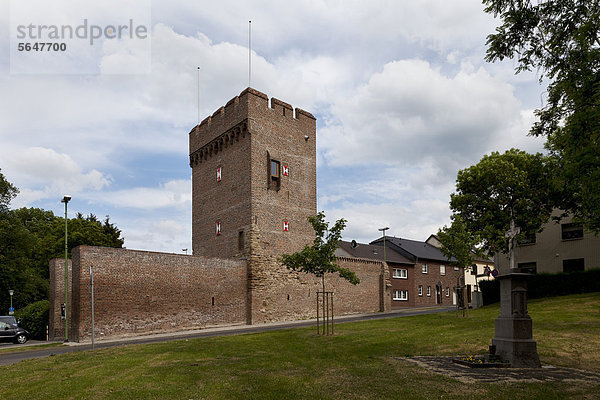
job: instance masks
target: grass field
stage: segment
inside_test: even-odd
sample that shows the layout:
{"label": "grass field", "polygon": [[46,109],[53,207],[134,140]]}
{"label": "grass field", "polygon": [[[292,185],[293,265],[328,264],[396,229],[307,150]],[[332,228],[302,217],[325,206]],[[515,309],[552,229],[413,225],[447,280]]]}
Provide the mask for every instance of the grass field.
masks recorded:
{"label": "grass field", "polygon": [[[544,399],[581,398],[593,399],[600,398],[600,384],[589,386],[567,382],[488,383],[466,384],[409,364],[397,357],[420,355],[467,355],[484,353],[494,334],[493,322],[499,313],[498,305],[472,311],[469,318],[457,318],[453,312],[447,313],[336,325],[336,336],[319,338],[310,327],[264,333],[198,339],[79,352],[37,360],[31,360],[0,368],[2,379],[2,397],[9,399],[252,399],[418,399],[444,398],[503,399],[535,398]],[[528,310],[534,321],[534,334],[542,363],[600,372],[600,293],[531,301]]]}

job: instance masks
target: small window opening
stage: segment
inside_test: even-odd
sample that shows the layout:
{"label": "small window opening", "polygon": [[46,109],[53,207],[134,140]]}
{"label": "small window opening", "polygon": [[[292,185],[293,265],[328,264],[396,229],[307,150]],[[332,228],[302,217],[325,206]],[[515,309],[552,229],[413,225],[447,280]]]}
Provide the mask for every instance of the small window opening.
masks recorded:
{"label": "small window opening", "polygon": [[238,251],[243,251],[245,246],[245,241],[244,232],[243,230],[238,232]]}
{"label": "small window opening", "polygon": [[215,304],[215,299],[213,295],[212,300],[212,306],[216,305]]}

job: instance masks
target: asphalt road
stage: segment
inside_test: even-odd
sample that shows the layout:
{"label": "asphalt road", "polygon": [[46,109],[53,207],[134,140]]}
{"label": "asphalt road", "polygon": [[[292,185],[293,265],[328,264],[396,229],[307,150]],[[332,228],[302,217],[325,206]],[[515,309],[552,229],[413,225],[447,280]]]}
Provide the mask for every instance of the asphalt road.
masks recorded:
{"label": "asphalt road", "polygon": [[[258,325],[248,325],[206,330],[199,330],[184,334],[174,333],[166,335],[148,336],[123,339],[115,341],[104,341],[96,342],[94,348],[98,349],[137,344],[154,343],[186,339],[255,333],[315,325],[315,320],[306,321]],[[92,350],[92,344],[73,345],[47,348],[37,348],[25,345],[0,345],[0,350],[6,348],[19,348],[24,350],[4,353],[0,353],[0,366],[9,365],[25,360],[47,357],[71,352]],[[343,316],[336,320],[336,325],[349,322],[363,321],[438,313],[454,310],[454,307],[436,308],[409,310],[402,310],[383,313],[365,314],[354,316]],[[47,342],[36,342],[42,344]]]}

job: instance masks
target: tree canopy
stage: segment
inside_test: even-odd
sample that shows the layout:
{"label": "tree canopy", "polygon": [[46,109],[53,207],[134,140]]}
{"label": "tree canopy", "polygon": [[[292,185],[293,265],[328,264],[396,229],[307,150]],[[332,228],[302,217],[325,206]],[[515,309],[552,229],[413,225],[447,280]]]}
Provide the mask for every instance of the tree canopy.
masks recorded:
{"label": "tree canopy", "polygon": [[455,258],[457,266],[464,268],[471,266],[478,254],[478,246],[481,241],[479,237],[471,233],[467,227],[467,225],[460,215],[453,215],[451,225],[445,226],[437,232],[437,236],[442,246],[440,249],[445,256],[449,258]]}
{"label": "tree canopy", "polygon": [[450,206],[454,213],[464,222],[466,229],[481,240],[482,249],[495,253],[499,251],[506,252],[508,243],[505,234],[509,227],[512,219],[521,230],[521,238],[528,233],[538,231],[549,218],[552,211],[551,173],[552,167],[549,160],[540,153],[533,155],[517,149],[511,149],[502,154],[495,152],[483,157],[478,164],[459,171],[457,176],[456,191],[451,197]]}
{"label": "tree canopy", "polygon": [[517,60],[516,72],[534,69],[541,71],[540,82],[546,77],[550,82],[547,91],[546,106],[535,111],[539,119],[531,129],[530,134],[547,138],[546,146],[557,165],[555,172],[558,187],[562,189],[557,202],[558,207],[572,212],[577,219],[596,232],[600,231],[600,0],[540,0],[535,2],[508,0],[484,0],[485,11],[501,19],[502,23],[488,38],[487,62],[509,58]]}
{"label": "tree canopy", "polygon": [[[10,210],[7,203],[0,213],[0,313],[7,313],[10,302],[9,289],[15,290],[13,301],[14,307],[18,309],[36,301],[48,299],[49,282],[48,267],[50,258],[64,257],[64,237],[65,220],[49,211],[38,208],[23,208]],[[92,214],[86,217],[78,213],[76,217],[68,220],[69,237],[68,246],[69,253],[73,248],[83,244],[90,245],[122,248],[124,241],[120,236],[121,232],[110,220],[108,216],[102,223]],[[7,187],[12,194],[5,198],[11,200],[19,191],[0,175],[0,185]],[[6,186],[1,181],[7,182]]]}
{"label": "tree canopy", "polygon": [[19,190],[8,181],[6,179],[2,173],[0,168],[0,211],[7,209],[8,205],[13,198],[18,194]]}
{"label": "tree canopy", "polygon": [[335,252],[341,239],[341,234],[346,224],[346,220],[340,218],[329,230],[329,223],[325,221],[325,216],[324,212],[320,212],[315,216],[309,216],[308,220],[312,226],[315,232],[315,237],[312,246],[306,245],[302,251],[291,254],[285,254],[278,260],[289,269],[315,275],[322,278],[323,286],[324,291],[324,276],[328,273],[338,273],[338,275],[353,284],[357,284],[361,281],[351,270],[341,267],[336,263],[337,259]]}

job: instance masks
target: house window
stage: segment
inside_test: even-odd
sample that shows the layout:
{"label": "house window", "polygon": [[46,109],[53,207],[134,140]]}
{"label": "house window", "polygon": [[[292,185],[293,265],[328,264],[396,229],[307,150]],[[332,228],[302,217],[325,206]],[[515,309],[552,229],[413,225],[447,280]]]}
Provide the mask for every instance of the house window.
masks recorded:
{"label": "house window", "polygon": [[428,272],[428,265],[426,264],[422,264],[422,272],[423,274],[427,274]]}
{"label": "house window", "polygon": [[581,224],[575,223],[567,223],[561,225],[562,231],[562,240],[578,239],[583,238],[583,228]]}
{"label": "house window", "polygon": [[427,286],[427,296],[431,296],[431,286]]}
{"label": "house window", "polygon": [[477,276],[476,275],[478,274],[478,268],[477,264],[472,264],[471,269],[471,275]]}
{"label": "house window", "polygon": [[406,290],[394,290],[393,293],[393,300],[399,300],[404,301],[408,300],[408,291]]}
{"label": "house window", "polygon": [[407,279],[407,269],[393,268],[393,278]]}
{"label": "house window", "polygon": [[444,275],[446,274],[446,270],[445,265],[440,265],[440,275]]}
{"label": "house window", "polygon": [[445,292],[446,297],[449,297],[450,293],[450,291],[449,287],[446,287]]}
{"label": "house window", "polygon": [[418,295],[421,296],[423,295],[423,287],[424,286],[420,285],[418,287]]}
{"label": "house window", "polygon": [[569,273],[571,272],[584,271],[585,269],[584,258],[579,258],[581,259],[571,259],[563,260],[563,272]]}
{"label": "house window", "polygon": [[524,273],[528,273],[535,274],[537,273],[537,267],[536,262],[527,262],[523,263],[518,263],[517,266],[520,271]]}
{"label": "house window", "polygon": [[526,245],[535,244],[536,242],[536,235],[535,231],[533,232],[526,232],[523,237],[524,238],[519,239],[518,242],[519,245]]}

